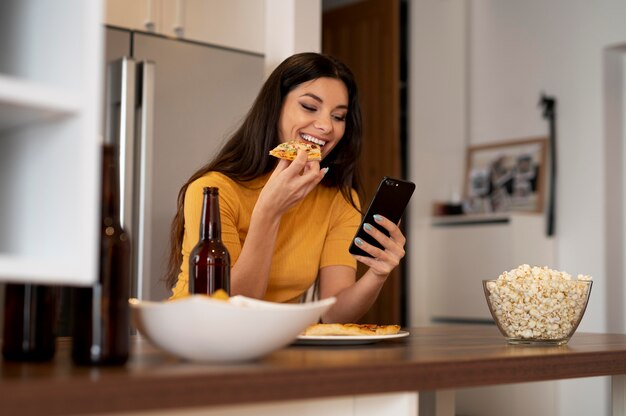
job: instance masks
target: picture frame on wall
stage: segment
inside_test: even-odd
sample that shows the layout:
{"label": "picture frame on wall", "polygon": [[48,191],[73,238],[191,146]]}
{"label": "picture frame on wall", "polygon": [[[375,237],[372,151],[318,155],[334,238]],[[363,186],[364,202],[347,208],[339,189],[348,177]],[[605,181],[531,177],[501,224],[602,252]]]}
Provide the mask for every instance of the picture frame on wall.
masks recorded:
{"label": "picture frame on wall", "polygon": [[490,144],[471,146],[467,150],[464,202],[464,212],[469,214],[503,212],[542,212],[544,207],[547,137],[530,138],[511,140]]}

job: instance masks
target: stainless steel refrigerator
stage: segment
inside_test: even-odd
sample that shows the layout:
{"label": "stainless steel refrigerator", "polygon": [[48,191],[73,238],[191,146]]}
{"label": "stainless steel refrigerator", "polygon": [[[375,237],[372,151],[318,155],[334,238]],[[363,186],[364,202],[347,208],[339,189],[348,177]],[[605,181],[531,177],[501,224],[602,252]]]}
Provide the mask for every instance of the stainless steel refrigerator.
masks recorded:
{"label": "stainless steel refrigerator", "polygon": [[106,101],[103,123],[103,134],[105,141],[112,141],[120,145],[121,212],[123,225],[131,235],[133,246],[133,273],[132,296],[150,300],[162,300],[168,296],[163,279],[168,257],[170,224],[175,213],[178,191],[191,174],[209,161],[225,140],[236,128],[249,109],[260,88],[264,78],[264,59],[261,55],[213,46],[196,42],[183,41],[150,34],[114,28],[106,28],[106,48],[107,78],[105,91]]}

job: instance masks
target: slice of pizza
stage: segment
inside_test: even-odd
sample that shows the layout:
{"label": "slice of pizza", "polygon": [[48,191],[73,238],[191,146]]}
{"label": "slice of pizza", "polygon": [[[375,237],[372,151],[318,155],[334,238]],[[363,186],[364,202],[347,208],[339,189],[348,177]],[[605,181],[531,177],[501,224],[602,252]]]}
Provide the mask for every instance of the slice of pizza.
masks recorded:
{"label": "slice of pizza", "polygon": [[302,335],[309,336],[344,336],[383,335],[390,335],[397,334],[400,329],[400,325],[387,325],[365,324],[345,323],[347,324],[315,324],[311,325],[304,331]]}
{"label": "slice of pizza", "polygon": [[296,140],[292,140],[281,144],[280,144],[269,152],[269,154],[281,159],[292,160],[296,158],[298,150],[304,150],[307,154],[309,161],[321,161],[321,149],[319,145],[312,143],[304,143]]}

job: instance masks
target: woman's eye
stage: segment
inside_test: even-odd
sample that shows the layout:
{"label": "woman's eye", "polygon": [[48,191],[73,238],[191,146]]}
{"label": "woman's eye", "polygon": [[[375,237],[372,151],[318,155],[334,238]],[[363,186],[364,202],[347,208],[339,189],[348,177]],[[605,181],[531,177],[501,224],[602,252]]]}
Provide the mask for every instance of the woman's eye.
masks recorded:
{"label": "woman's eye", "polygon": [[316,108],[313,106],[312,106],[305,104],[300,104],[305,110],[309,111],[313,112],[311,111],[316,111]]}
{"label": "woman's eye", "polygon": [[346,115],[333,115],[333,118],[337,121],[341,122],[345,121],[346,117]]}

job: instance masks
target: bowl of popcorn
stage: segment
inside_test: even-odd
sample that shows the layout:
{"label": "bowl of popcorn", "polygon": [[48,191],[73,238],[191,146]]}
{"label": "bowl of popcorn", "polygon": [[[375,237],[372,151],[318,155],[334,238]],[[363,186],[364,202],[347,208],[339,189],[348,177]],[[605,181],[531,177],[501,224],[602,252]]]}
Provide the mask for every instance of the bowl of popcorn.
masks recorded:
{"label": "bowl of popcorn", "polygon": [[514,269],[503,273],[495,280],[483,280],[483,287],[489,309],[498,328],[510,344],[538,344],[561,345],[567,343],[576,330],[585,312],[591,291],[592,283],[591,276],[579,275],[575,278],[565,272],[553,270],[546,267],[532,267],[528,265],[522,265]]}

